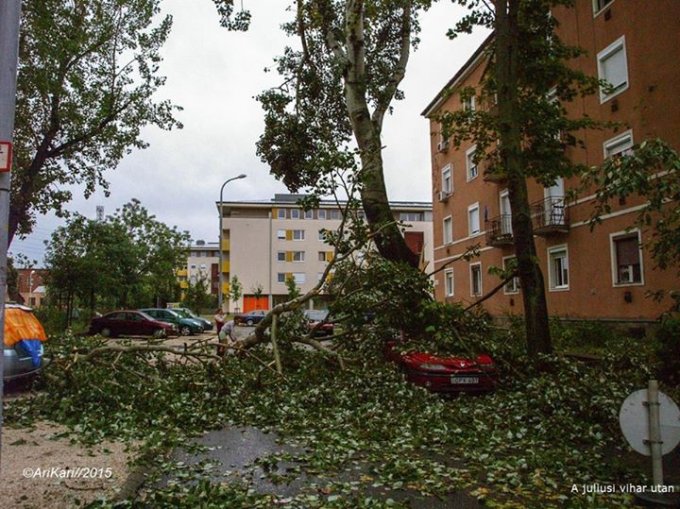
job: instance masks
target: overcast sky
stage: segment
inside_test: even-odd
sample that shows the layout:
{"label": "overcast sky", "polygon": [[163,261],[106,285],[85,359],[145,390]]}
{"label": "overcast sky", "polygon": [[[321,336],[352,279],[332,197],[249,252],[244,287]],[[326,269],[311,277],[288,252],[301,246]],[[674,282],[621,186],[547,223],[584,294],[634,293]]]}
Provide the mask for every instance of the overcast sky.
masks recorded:
{"label": "overcast sky", "polygon": [[[254,97],[263,90],[281,83],[276,72],[264,73],[286,44],[296,43],[286,38],[279,27],[292,13],[286,12],[287,0],[244,0],[244,6],[253,13],[250,31],[243,33],[232,33],[222,29],[212,0],[162,0],[162,10],[174,18],[172,32],[164,48],[161,70],[168,80],[157,97],[168,98],[185,109],[177,115],[185,129],[168,132],[150,127],[142,132],[150,147],[127,156],[116,169],[106,172],[112,195],[106,199],[101,192],[85,201],[80,190],[74,190],[75,199],[67,208],[94,219],[97,205],[104,206],[106,215],[136,197],[159,220],[189,232],[194,240],[217,241],[219,227],[216,206],[221,185],[228,178],[244,173],[248,178],[232,182],[225,187],[224,200],[267,200],[277,192],[286,192],[285,187],[271,176],[267,167],[255,154],[255,144],[263,128],[262,110]],[[423,16],[420,48],[411,57],[402,86],[407,99],[394,103],[394,114],[385,121],[383,136],[385,169],[389,196],[392,200],[431,201],[431,188],[428,122],[419,114],[470,56],[487,34],[480,32],[451,41],[444,35],[461,14],[460,8],[445,0],[437,4]],[[35,232],[25,240],[14,240],[9,253],[22,253],[42,264],[43,242],[61,221],[49,215],[39,217]]]}

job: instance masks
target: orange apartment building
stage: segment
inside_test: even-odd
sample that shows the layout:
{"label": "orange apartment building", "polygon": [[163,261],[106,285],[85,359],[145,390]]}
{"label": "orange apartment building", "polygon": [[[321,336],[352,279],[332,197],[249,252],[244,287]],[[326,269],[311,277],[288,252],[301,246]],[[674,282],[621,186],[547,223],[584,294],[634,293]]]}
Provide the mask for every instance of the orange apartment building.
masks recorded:
{"label": "orange apartment building", "polygon": [[[577,135],[585,141],[585,148],[568,148],[570,159],[589,165],[600,165],[605,158],[624,153],[645,139],[660,137],[678,151],[680,141],[680,0],[576,0],[573,9],[558,8],[552,13],[559,22],[559,35],[566,43],[583,48],[587,53],[572,63],[590,75],[608,80],[614,87],[613,91],[576,99],[565,107],[570,112],[622,124],[617,130],[594,130]],[[536,182],[528,182],[536,244],[545,281],[550,315],[576,319],[607,319],[637,322],[656,320],[670,305],[670,301],[655,302],[645,294],[649,291],[679,289],[680,285],[676,268],[660,272],[646,250],[640,247],[648,238],[649,232],[629,228],[643,203],[642,199],[619,202],[592,232],[588,223],[593,208],[593,194],[581,193],[575,201],[567,202],[564,194],[580,185],[577,177],[558,181],[554,187],[544,188]],[[503,267],[513,256],[511,213],[504,180],[484,173],[483,163],[473,164],[474,143],[467,143],[457,149],[441,137],[441,128],[435,118],[439,112],[484,106],[472,99],[463,104],[457,91],[465,87],[478,87],[487,62],[488,39],[422,112],[430,121],[432,163],[435,269],[451,263],[436,275],[435,294],[438,301],[473,302],[499,284],[499,277],[488,273],[490,266]],[[522,313],[521,288],[514,280],[483,304],[495,316]],[[481,243],[480,256],[470,261],[452,261],[474,243]]]}

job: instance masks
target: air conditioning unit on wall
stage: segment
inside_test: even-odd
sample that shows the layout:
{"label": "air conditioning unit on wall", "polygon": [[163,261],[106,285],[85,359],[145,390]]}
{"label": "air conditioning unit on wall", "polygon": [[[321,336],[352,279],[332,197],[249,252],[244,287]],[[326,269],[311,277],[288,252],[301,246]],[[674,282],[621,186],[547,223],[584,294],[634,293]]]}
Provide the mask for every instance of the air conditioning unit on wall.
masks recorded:
{"label": "air conditioning unit on wall", "polygon": [[445,152],[447,151],[449,147],[449,143],[448,140],[442,140],[444,141],[440,141],[437,145],[437,148],[438,152]]}
{"label": "air conditioning unit on wall", "polygon": [[447,201],[450,196],[453,193],[445,191],[440,191],[439,194],[439,200],[440,202]]}

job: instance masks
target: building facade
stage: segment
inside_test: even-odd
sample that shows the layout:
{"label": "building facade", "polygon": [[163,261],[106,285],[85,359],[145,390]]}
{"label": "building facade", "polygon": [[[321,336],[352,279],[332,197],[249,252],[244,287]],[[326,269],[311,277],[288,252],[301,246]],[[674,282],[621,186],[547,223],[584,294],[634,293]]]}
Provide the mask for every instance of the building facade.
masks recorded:
{"label": "building facade", "polygon": [[189,285],[194,285],[201,280],[205,282],[206,292],[216,296],[218,292],[219,282],[219,242],[207,242],[203,240],[197,240],[189,249],[186,268],[179,270],[177,274],[180,286],[183,291],[189,288]]}
{"label": "building facade", "polygon": [[[237,308],[245,312],[254,309],[268,309],[273,305],[286,299],[287,293],[286,280],[292,278],[303,293],[316,286],[333,254],[333,247],[324,242],[323,230],[336,231],[341,222],[341,211],[335,202],[323,201],[313,210],[303,211],[297,203],[301,195],[287,194],[277,194],[272,200],[247,202],[223,202],[221,212],[223,233],[223,279],[224,305],[231,310]],[[391,206],[396,219],[404,222],[406,241],[415,252],[421,252],[425,263],[431,262],[433,253],[432,221],[431,202],[392,202]],[[243,296],[236,302],[229,302],[229,282],[234,275],[243,286]],[[309,305],[317,307],[326,307],[321,297]]]}
{"label": "building facade", "polygon": [[[612,87],[563,105],[570,114],[619,123],[619,128],[579,132],[585,146],[568,148],[569,159],[589,166],[600,165],[607,158],[628,153],[636,143],[658,137],[680,150],[680,71],[675,58],[680,56],[680,2],[673,0],[655,0],[653,10],[645,0],[576,0],[572,9],[558,8],[551,13],[559,21],[558,34],[565,43],[583,48],[586,53],[571,64],[588,74],[608,81]],[[669,306],[669,300],[657,302],[647,296],[650,291],[678,289],[677,268],[659,271],[644,246],[651,233],[630,227],[645,202],[640,198],[619,202],[602,219],[602,223],[591,231],[589,219],[593,210],[593,191],[579,194],[574,202],[564,197],[581,186],[579,178],[559,179],[550,189],[532,181],[528,182],[536,245],[545,280],[549,311],[554,315],[577,319],[608,319],[628,321],[656,320]],[[473,302],[498,285],[501,279],[488,273],[489,267],[506,267],[514,255],[510,207],[506,183],[474,162],[475,142],[465,143],[457,149],[442,136],[436,114],[467,108],[485,108],[479,97],[462,101],[458,92],[465,87],[478,88],[488,63],[487,52],[491,39],[487,39],[462,69],[458,71],[422,113],[430,119],[432,166],[435,269],[443,269],[436,274],[435,293],[437,300]],[[494,316],[523,313],[519,283],[515,279],[483,304]],[[481,256],[469,261],[453,261],[475,242],[481,244]]]}
{"label": "building facade", "polygon": [[46,296],[46,289],[44,285],[44,280],[49,272],[45,269],[39,269],[21,268],[17,270],[17,288],[21,303],[31,307],[41,307]]}

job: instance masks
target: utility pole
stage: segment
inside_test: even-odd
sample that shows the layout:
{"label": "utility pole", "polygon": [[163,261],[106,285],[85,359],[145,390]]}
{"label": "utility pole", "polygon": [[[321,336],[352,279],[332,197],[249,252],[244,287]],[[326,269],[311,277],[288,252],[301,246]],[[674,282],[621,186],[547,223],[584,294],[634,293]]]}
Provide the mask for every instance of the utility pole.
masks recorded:
{"label": "utility pole", "polygon": [[[21,0],[1,0],[0,5],[0,346],[4,347],[5,301],[7,290],[7,266],[8,228],[12,155],[12,147],[16,98],[17,67],[19,44],[19,31],[21,11]],[[2,438],[3,418],[2,409],[4,397],[3,372],[3,362],[0,362],[0,462],[2,457]]]}

